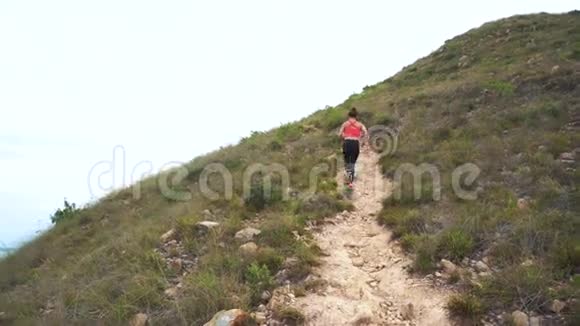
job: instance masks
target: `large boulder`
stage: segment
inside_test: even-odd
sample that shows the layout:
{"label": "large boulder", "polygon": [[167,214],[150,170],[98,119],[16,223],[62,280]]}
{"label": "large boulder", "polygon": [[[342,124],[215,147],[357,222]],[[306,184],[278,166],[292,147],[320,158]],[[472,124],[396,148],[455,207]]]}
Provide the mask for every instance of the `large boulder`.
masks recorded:
{"label": "large boulder", "polygon": [[224,310],[215,314],[211,320],[203,326],[224,326],[251,325],[255,325],[255,321],[247,313],[242,310],[238,309],[234,309],[226,311]]}
{"label": "large boulder", "polygon": [[239,231],[235,234],[235,238],[245,243],[245,242],[249,242],[253,240],[255,236],[259,235],[261,232],[261,230],[250,227],[245,228]]}

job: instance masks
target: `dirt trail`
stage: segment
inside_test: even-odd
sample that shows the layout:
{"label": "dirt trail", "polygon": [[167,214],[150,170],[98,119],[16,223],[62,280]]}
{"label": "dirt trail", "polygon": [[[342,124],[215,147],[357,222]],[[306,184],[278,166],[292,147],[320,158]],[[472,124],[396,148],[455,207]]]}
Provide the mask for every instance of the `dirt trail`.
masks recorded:
{"label": "dirt trail", "polygon": [[357,165],[357,178],[352,200],[357,210],[349,213],[342,213],[326,221],[325,225],[313,235],[326,256],[322,258],[322,264],[313,271],[313,275],[319,277],[327,282],[327,286],[316,293],[309,293],[304,297],[294,299],[293,306],[303,312],[306,318],[306,325],[450,325],[444,306],[448,294],[430,286],[426,281],[412,278],[403,267],[411,262],[391,240],[391,233],[377,224],[375,216],[381,209],[383,199],[390,194],[390,183],[381,177],[377,163],[379,158],[377,154],[369,151],[362,154]]}

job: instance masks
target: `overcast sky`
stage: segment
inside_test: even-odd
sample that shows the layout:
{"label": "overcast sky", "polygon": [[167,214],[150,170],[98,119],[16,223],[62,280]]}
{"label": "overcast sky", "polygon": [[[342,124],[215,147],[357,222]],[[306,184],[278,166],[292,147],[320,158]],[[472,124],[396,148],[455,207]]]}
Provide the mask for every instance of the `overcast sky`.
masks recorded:
{"label": "overcast sky", "polygon": [[[99,162],[112,160],[114,146],[123,146],[117,153],[117,166],[123,151],[128,172],[139,162],[149,161],[156,171],[171,161],[184,162],[226,144],[234,143],[254,130],[265,130],[305,116],[327,105],[336,105],[363,87],[382,81],[408,64],[438,48],[446,40],[489,21],[517,14],[540,12],[565,12],[578,8],[576,1],[358,1],[147,1],[143,0],[53,1],[1,0],[0,9],[0,242],[16,244],[48,224],[49,214],[66,199],[83,204],[106,191],[89,184],[89,171]],[[105,177],[102,189],[113,185]]]}

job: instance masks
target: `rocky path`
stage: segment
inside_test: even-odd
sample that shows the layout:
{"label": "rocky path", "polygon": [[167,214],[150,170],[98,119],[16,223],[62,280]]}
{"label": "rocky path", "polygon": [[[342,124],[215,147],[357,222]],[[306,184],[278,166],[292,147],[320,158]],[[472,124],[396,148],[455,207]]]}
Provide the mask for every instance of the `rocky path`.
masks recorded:
{"label": "rocky path", "polygon": [[352,199],[356,209],[352,213],[344,212],[326,221],[322,228],[314,232],[315,239],[325,254],[322,260],[322,264],[313,271],[313,276],[325,281],[326,286],[315,293],[293,299],[291,305],[302,312],[306,318],[304,325],[450,325],[444,307],[447,295],[444,291],[433,288],[425,280],[412,278],[405,269],[411,262],[391,240],[391,233],[377,224],[375,216],[381,209],[382,201],[390,193],[390,184],[382,178],[377,166],[378,154],[366,152],[361,155],[357,164],[357,178]]}

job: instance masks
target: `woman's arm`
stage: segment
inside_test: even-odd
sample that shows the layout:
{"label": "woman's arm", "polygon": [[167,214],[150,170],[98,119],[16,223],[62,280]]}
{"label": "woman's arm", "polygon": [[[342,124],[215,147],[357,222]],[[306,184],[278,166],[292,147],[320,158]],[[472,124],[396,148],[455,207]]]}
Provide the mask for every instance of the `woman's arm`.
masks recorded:
{"label": "woman's arm", "polygon": [[341,126],[339,131],[338,134],[339,137],[342,138],[344,130],[346,123],[343,123]]}
{"label": "woman's arm", "polygon": [[368,142],[369,138],[368,130],[364,124],[360,123],[362,135],[361,136],[361,143],[365,143]]}

